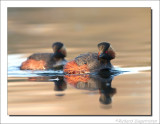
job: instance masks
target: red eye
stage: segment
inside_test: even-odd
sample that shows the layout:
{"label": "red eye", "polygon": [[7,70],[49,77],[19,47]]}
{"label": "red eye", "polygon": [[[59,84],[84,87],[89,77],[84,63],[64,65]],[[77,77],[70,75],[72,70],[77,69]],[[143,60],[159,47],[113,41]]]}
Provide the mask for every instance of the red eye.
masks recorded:
{"label": "red eye", "polygon": [[107,54],[108,52],[109,51],[104,52]]}

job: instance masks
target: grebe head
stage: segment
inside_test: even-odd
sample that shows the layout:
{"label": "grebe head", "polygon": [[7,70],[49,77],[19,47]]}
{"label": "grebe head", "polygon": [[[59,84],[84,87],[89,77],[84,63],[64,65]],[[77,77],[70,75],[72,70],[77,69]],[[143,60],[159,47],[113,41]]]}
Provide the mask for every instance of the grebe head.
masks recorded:
{"label": "grebe head", "polygon": [[54,42],[56,43],[53,43],[52,47],[55,57],[59,58],[63,58],[67,56],[66,48],[65,47],[63,43],[59,42]]}
{"label": "grebe head", "polygon": [[99,50],[98,55],[98,59],[101,60],[110,60],[115,58],[115,53],[112,48],[110,44],[111,43],[106,42],[102,42],[98,44],[98,48]]}

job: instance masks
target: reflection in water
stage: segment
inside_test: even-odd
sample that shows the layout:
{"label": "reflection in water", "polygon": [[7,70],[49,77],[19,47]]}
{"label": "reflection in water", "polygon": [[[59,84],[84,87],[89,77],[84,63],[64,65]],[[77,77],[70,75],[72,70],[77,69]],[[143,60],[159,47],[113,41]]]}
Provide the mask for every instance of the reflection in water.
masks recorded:
{"label": "reflection in water", "polygon": [[[56,81],[55,79],[54,82],[54,91],[60,91],[56,93],[56,96],[64,96],[65,95],[62,91],[66,90],[67,88],[67,84],[64,80],[63,76],[59,76]],[[51,77],[51,79],[54,79],[56,77]]]}
{"label": "reflection in water", "polygon": [[[56,91],[65,91],[63,90],[67,89],[67,84],[64,80],[63,76],[59,76],[58,79],[60,80],[55,80],[54,83],[55,84],[54,89]],[[53,77],[52,77],[53,79],[55,78]]]}
{"label": "reflection in water", "polygon": [[[64,82],[64,77],[62,76],[54,77],[56,76],[48,77],[50,76],[46,76],[42,77],[30,77],[29,76],[28,81],[36,81],[40,82],[49,81],[53,81],[54,83],[54,89],[52,90],[56,91],[65,91],[63,90],[67,89],[67,85],[65,81]],[[64,96],[64,93],[60,92],[57,92],[56,95],[57,96]]]}
{"label": "reflection in water", "polygon": [[71,85],[77,89],[84,90],[94,91],[98,90],[100,95],[99,99],[100,103],[105,104],[111,104],[112,100],[112,96],[116,93],[116,88],[112,88],[111,84],[113,79],[116,75],[112,75],[106,74],[106,76],[102,75],[94,75],[85,74],[81,75],[66,75],[62,76],[42,77],[29,77],[28,80],[31,81],[39,81],[37,82],[44,81],[53,81],[54,83],[54,89],[52,90],[57,91],[58,91],[58,93],[56,92],[56,96],[64,96],[64,92],[61,92],[67,89],[67,84]]}
{"label": "reflection in water", "polygon": [[103,104],[110,104],[112,100],[111,101],[112,96],[116,93],[116,89],[111,87],[112,79],[113,81],[114,76],[112,75],[105,77],[105,78],[100,75],[95,75],[97,76],[93,75],[65,75],[64,78],[65,76],[65,81],[69,84],[70,84],[76,88],[78,89],[93,90],[99,90],[100,98],[99,96],[99,101]]}

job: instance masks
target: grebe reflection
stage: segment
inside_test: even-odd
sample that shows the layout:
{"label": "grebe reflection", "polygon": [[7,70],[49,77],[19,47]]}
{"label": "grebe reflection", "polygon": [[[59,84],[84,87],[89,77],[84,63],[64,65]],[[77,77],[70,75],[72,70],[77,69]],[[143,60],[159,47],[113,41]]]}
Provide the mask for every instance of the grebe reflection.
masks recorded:
{"label": "grebe reflection", "polygon": [[100,97],[99,98],[100,103],[105,104],[111,104],[112,102],[112,98],[113,96],[116,92],[116,88],[112,88],[111,84],[114,77],[114,75],[106,75],[108,76],[100,75],[95,75],[83,74],[81,75],[70,75],[58,76],[46,77],[32,77],[28,79],[31,81],[40,81],[38,82],[47,81],[51,82],[50,81],[54,82],[54,86],[53,90],[56,92],[56,96],[63,96],[65,95],[63,91],[65,91],[67,89],[67,85],[71,85],[77,89],[93,91],[99,90]]}
{"label": "grebe reflection", "polygon": [[105,104],[111,104],[112,100],[112,96],[116,93],[116,88],[112,88],[111,84],[114,77],[115,76],[110,76],[112,75],[105,77],[105,78],[99,75],[89,75],[83,74],[85,75],[65,75],[64,77],[66,82],[71,85],[78,89],[91,90],[99,90],[100,97],[99,98],[100,103]]}

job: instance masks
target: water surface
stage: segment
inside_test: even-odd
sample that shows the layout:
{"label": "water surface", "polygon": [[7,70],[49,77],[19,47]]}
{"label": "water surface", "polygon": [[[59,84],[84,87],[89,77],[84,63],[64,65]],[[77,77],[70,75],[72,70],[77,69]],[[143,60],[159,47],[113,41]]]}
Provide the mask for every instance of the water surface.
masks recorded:
{"label": "water surface", "polygon": [[[151,8],[8,8],[8,115],[150,115],[151,113]],[[21,62],[25,61],[30,54],[37,52],[52,52],[51,46],[54,41],[62,41],[65,45],[67,49],[67,55],[66,59],[69,61],[80,54],[90,52],[98,52],[97,44],[102,41],[106,41],[110,42],[116,52],[116,58],[111,62],[115,67],[116,74],[107,74],[103,77],[92,74],[88,75],[84,75],[68,76],[64,75],[62,70],[44,70],[46,71],[19,70]]]}

